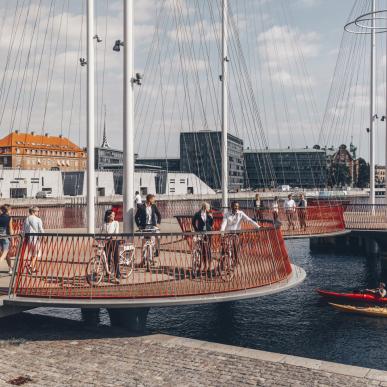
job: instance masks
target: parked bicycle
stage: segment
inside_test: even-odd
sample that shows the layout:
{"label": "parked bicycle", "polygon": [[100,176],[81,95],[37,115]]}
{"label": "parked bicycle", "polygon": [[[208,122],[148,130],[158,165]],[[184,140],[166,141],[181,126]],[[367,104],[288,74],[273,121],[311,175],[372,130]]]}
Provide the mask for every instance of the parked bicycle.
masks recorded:
{"label": "parked bicycle", "polygon": [[[96,250],[95,254],[88,263],[86,269],[86,279],[90,286],[98,286],[103,280],[105,276],[114,276],[114,268],[110,268],[106,254],[105,247],[111,240],[111,238],[97,238],[94,246]],[[122,244],[122,249],[119,255],[119,266],[122,279],[126,279],[133,273],[135,257],[135,247],[132,243]]]}
{"label": "parked bicycle", "polygon": [[152,233],[152,235],[142,235],[140,238],[144,240],[142,248],[142,264],[146,269],[147,272],[150,272],[150,269],[156,265],[155,259],[156,253],[156,236],[153,234],[158,232],[159,228],[151,226],[146,228],[138,231],[144,234],[148,233]]}
{"label": "parked bicycle", "polygon": [[[204,266],[208,265],[208,269],[210,268],[211,264],[209,246],[209,240],[207,235],[195,235],[192,239],[193,243],[191,257],[193,258],[191,259],[192,277],[194,278],[200,274],[203,267]],[[203,256],[204,253],[207,256]]]}

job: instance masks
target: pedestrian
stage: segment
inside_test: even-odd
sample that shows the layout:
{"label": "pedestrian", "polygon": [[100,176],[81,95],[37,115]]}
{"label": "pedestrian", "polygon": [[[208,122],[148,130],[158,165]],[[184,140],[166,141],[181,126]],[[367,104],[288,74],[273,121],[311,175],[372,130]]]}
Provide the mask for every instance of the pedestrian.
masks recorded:
{"label": "pedestrian", "polygon": [[0,242],[1,252],[0,261],[6,260],[8,267],[8,274],[11,275],[12,273],[12,269],[11,260],[9,256],[10,242],[10,236],[14,234],[12,218],[10,215],[10,206],[6,205],[0,206]]}
{"label": "pedestrian", "polygon": [[135,200],[136,208],[138,209],[142,204],[142,199],[140,194],[139,191],[136,191],[135,194]]}
{"label": "pedestrian", "polygon": [[275,196],[271,206],[274,223],[276,223],[278,222],[279,212],[279,205],[278,196]]}
{"label": "pedestrian", "polygon": [[264,211],[263,203],[260,198],[260,195],[256,193],[254,203],[254,207],[256,219],[261,220],[263,219],[263,209]]}
{"label": "pedestrian", "polygon": [[288,231],[292,227],[294,231],[295,229],[295,225],[294,220],[296,208],[296,204],[294,200],[293,199],[292,194],[290,194],[289,193],[287,201],[286,199],[284,205],[285,213],[287,218],[288,224]]}
{"label": "pedestrian", "polygon": [[299,221],[301,229],[302,230],[306,231],[307,226],[306,222],[307,214],[307,201],[305,198],[304,194],[303,193],[300,195],[300,199],[298,203],[298,209],[297,207]]}
{"label": "pedestrian", "polygon": [[[29,216],[25,219],[23,230],[25,234],[40,234],[44,233],[43,224],[41,219],[39,216],[39,207],[34,206],[29,209]],[[38,235],[30,235],[28,239],[28,251],[31,255],[31,263],[27,266],[29,274],[36,273],[36,263],[37,259],[41,257],[40,247],[41,241]]]}
{"label": "pedestrian", "polygon": [[101,234],[107,234],[112,236],[106,242],[104,249],[107,257],[109,269],[110,273],[114,273],[114,277],[110,279],[114,283],[119,284],[120,282],[119,252],[119,243],[117,239],[112,235],[119,234],[119,223],[115,219],[115,212],[111,210],[106,210],[104,217],[104,222],[101,228]]}

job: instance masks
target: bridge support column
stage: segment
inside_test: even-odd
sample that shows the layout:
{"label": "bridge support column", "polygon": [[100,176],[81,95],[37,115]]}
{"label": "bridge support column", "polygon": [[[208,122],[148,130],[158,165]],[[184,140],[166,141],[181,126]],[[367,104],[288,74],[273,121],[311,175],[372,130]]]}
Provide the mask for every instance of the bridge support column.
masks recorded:
{"label": "bridge support column", "polygon": [[82,318],[83,321],[90,325],[94,325],[94,326],[98,325],[100,321],[99,318],[100,310],[99,308],[93,309],[95,308],[81,308],[81,312]]}
{"label": "bridge support column", "polygon": [[107,308],[110,317],[111,325],[116,326],[127,328],[133,332],[141,332],[145,331],[147,318],[148,314],[150,308]]}

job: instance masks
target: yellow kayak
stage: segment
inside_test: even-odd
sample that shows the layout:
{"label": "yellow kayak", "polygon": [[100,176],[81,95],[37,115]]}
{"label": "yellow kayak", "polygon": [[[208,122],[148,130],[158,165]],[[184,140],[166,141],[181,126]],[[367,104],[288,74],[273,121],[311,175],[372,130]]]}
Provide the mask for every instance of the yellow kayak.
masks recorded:
{"label": "yellow kayak", "polygon": [[328,304],[338,310],[349,313],[354,313],[378,317],[387,317],[387,307],[361,307],[349,305],[346,305],[331,303]]}

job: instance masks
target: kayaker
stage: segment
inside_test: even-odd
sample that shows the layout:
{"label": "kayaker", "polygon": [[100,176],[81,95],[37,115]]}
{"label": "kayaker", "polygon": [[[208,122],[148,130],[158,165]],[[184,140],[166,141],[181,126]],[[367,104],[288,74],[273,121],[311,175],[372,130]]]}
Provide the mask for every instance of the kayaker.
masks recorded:
{"label": "kayaker", "polygon": [[374,289],[367,289],[364,291],[374,294],[379,297],[382,298],[386,297],[387,292],[385,288],[386,287],[385,283],[381,282],[380,281],[378,288]]}

